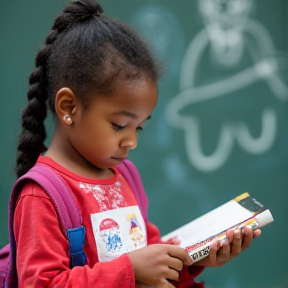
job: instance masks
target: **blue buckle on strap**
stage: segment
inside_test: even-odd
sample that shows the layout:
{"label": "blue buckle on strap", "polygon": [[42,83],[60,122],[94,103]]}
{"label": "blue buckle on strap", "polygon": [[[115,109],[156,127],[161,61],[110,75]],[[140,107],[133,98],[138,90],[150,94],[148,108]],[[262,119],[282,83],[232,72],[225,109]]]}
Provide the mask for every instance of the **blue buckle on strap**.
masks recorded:
{"label": "blue buckle on strap", "polygon": [[83,248],[85,240],[85,227],[83,226],[79,226],[81,227],[67,229],[67,237],[69,242],[70,262],[70,267],[71,269],[76,266],[82,266],[86,264],[87,263],[87,259],[84,251]]}

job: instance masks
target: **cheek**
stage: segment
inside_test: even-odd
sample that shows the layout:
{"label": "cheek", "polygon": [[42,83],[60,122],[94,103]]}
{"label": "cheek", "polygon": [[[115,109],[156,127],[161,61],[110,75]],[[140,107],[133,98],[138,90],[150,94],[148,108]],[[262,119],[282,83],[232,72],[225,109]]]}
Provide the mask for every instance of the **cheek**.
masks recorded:
{"label": "cheek", "polygon": [[97,149],[98,154],[99,153],[103,153],[108,150],[113,148],[114,144],[115,146],[118,139],[111,127],[110,123],[104,122],[100,123],[94,124],[89,126],[89,123],[83,123],[83,129],[81,129],[81,136],[82,140],[80,140],[85,148],[94,151]]}
{"label": "cheek", "polygon": [[76,123],[75,124],[75,134],[87,139],[88,142],[90,138],[93,142],[94,140],[102,136],[104,132],[109,127],[105,127],[105,123],[104,123],[96,118],[96,119],[92,117],[86,117]]}
{"label": "cheek", "polygon": [[101,159],[105,159],[111,157],[115,152],[117,144],[113,137],[102,131],[98,131],[86,129],[81,131],[81,132],[77,137],[75,133],[71,142],[73,141],[72,145],[74,146],[74,149],[88,161],[96,164]]}

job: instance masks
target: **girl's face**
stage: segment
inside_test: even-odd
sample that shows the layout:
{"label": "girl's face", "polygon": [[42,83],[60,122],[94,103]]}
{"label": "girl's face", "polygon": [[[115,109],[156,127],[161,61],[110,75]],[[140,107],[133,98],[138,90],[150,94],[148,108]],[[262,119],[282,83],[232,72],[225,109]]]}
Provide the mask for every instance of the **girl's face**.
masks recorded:
{"label": "girl's face", "polygon": [[95,95],[95,98],[86,110],[82,110],[73,117],[73,123],[69,135],[69,140],[74,149],[68,149],[74,152],[73,158],[82,158],[82,161],[86,161],[93,166],[102,170],[118,165],[127,157],[130,150],[136,148],[137,144],[137,135],[143,128],[145,123],[151,116],[151,114],[157,103],[157,84],[148,78],[143,78],[131,81],[125,81],[116,87],[116,88],[110,95]]}

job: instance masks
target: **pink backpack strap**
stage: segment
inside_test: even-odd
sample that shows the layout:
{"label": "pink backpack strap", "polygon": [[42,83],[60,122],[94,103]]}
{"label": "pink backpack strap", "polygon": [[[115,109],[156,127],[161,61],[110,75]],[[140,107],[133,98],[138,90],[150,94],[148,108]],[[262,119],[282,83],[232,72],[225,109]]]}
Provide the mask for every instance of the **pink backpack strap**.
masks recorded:
{"label": "pink backpack strap", "polygon": [[34,181],[42,187],[50,197],[60,220],[61,228],[64,234],[66,234],[69,242],[70,262],[70,267],[78,266],[82,266],[86,264],[87,260],[86,256],[83,250],[85,235],[85,228],[82,224],[82,219],[77,207],[70,188],[61,176],[48,166],[41,164],[37,164],[15,182],[11,193],[8,212],[10,254],[9,257],[9,270],[6,285],[5,287],[17,287],[18,283],[16,267],[16,245],[13,226],[15,209],[18,198],[26,181]]}
{"label": "pink backpack strap", "polygon": [[39,184],[46,192],[50,197],[53,204],[58,214],[60,220],[62,231],[65,235],[67,229],[77,227],[82,225],[82,221],[81,216],[76,206],[75,201],[73,198],[71,190],[67,183],[62,179],[63,178],[48,166],[41,164],[37,164],[32,168],[24,175],[17,180],[13,188],[10,201],[12,205],[9,207],[10,213],[13,218],[16,203],[23,186],[24,182],[23,180],[32,180]]}
{"label": "pink backpack strap", "polygon": [[130,161],[126,159],[119,165],[117,167],[120,172],[126,180],[130,186],[133,192],[142,215],[143,218],[146,222],[148,219],[148,214],[147,216],[148,208],[148,199],[146,194],[144,188],[139,171],[138,170],[134,164]]}

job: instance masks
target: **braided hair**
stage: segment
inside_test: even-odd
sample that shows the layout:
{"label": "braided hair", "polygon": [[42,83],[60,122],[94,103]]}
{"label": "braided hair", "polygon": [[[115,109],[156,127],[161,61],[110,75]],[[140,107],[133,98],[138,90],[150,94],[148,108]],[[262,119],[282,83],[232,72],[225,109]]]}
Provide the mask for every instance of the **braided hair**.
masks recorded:
{"label": "braided hair", "polygon": [[22,131],[19,138],[16,165],[16,174],[18,178],[26,173],[36,162],[39,155],[46,150],[44,143],[46,136],[44,121],[47,115],[47,102],[52,113],[55,114],[55,96],[58,90],[64,87],[70,87],[80,100],[86,110],[91,100],[91,91],[105,93],[113,90],[114,80],[138,78],[144,75],[149,77],[157,82],[159,75],[159,70],[152,56],[148,47],[133,30],[124,24],[105,15],[101,6],[92,0],[75,0],[64,8],[61,14],[56,17],[51,31],[46,38],[43,46],[39,50],[35,62],[36,69],[30,75],[29,82],[30,86],[27,94],[28,102],[22,113]]}

